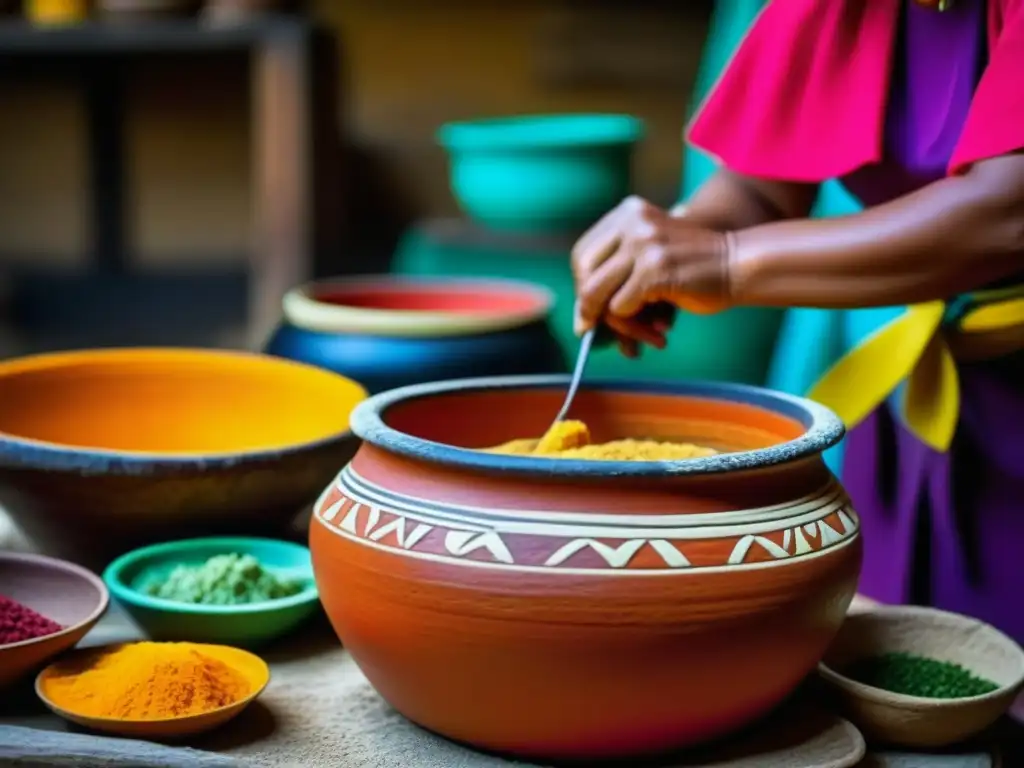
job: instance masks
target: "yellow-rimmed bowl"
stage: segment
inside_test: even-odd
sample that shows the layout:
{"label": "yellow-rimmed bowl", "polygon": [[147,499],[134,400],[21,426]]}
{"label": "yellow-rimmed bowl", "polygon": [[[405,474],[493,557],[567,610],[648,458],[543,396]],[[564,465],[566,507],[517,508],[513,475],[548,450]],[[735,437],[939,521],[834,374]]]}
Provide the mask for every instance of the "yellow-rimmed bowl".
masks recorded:
{"label": "yellow-rimmed bowl", "polygon": [[547,322],[555,300],[548,288],[526,282],[498,279],[377,275],[319,281],[291,290],[283,300],[283,321],[268,342],[267,351],[275,355],[312,364],[355,378],[373,393],[429,381],[477,376],[564,372],[566,364],[563,353]]}

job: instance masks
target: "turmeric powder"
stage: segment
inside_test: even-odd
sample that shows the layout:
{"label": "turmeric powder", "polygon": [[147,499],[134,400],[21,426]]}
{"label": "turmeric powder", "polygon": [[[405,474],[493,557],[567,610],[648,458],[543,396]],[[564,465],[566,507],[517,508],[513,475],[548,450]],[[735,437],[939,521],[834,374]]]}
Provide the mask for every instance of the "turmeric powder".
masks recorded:
{"label": "turmeric powder", "polygon": [[717,453],[714,449],[690,443],[680,443],[651,440],[623,439],[597,444],[592,443],[588,426],[581,421],[565,420],[554,423],[540,439],[516,439],[488,449],[488,452],[512,455],[533,455],[553,458],[628,461],[660,461],[689,459],[713,455]]}
{"label": "turmeric powder", "polygon": [[532,452],[539,454],[556,454],[563,451],[582,447],[590,444],[591,439],[589,429],[585,423],[577,420],[561,420],[553,423],[537,443]]}
{"label": "turmeric powder", "polygon": [[45,672],[40,681],[41,692],[55,706],[81,716],[127,720],[160,720],[199,714],[236,703],[248,695],[253,686],[244,673],[203,652],[203,646],[190,643],[137,642],[78,656],[57,664]]}

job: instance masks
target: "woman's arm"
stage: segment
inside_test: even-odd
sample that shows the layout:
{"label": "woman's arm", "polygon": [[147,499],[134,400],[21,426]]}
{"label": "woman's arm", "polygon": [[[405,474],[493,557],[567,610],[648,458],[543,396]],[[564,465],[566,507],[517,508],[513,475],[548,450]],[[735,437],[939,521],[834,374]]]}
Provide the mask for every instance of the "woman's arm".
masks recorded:
{"label": "woman's arm", "polygon": [[[808,215],[819,185],[749,178],[725,169],[718,169],[686,203],[668,212],[636,196],[628,198],[607,214],[579,238],[572,251],[572,266],[578,297],[575,327],[579,334],[596,324],[603,313],[611,294],[632,270],[634,260],[643,255],[670,251],[674,235],[682,230],[704,242],[724,243],[722,233],[786,219]],[[656,328],[650,323],[622,315],[604,318],[621,337],[630,337],[658,347],[664,347],[666,326],[663,322]],[[639,313],[643,305],[640,301],[631,315]],[[714,269],[720,271],[720,259]]]}
{"label": "woman's arm", "polygon": [[945,298],[1024,271],[1024,155],[1016,154],[979,162],[963,176],[949,177],[896,200],[853,215],[838,218],[767,223],[727,235],[728,299],[737,304],[772,306],[806,306],[842,308],[906,304]]}
{"label": "woman's arm", "polygon": [[686,201],[674,207],[671,212],[673,216],[683,218],[705,228],[720,231],[739,230],[774,221],[805,217],[809,214],[818,189],[818,185],[745,177],[723,168],[718,170]]}

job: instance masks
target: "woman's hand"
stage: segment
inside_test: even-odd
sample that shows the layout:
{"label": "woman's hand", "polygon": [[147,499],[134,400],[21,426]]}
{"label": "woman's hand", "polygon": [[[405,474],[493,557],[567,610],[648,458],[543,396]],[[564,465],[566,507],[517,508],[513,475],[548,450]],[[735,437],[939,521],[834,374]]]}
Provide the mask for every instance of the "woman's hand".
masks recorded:
{"label": "woman's hand", "polygon": [[665,304],[701,314],[718,311],[730,306],[729,237],[725,234],[702,227],[688,220],[685,215],[674,215],[638,197],[629,197],[599,221],[579,239],[572,252],[572,264],[577,296],[575,331],[580,334],[602,321],[616,333],[625,354],[635,356],[640,342],[663,349],[672,314],[664,311]]}

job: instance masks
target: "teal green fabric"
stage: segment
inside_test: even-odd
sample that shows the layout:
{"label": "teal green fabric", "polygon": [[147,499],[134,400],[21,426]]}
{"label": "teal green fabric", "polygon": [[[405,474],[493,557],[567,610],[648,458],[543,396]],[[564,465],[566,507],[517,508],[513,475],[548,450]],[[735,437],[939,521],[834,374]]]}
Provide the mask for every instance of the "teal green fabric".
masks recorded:
{"label": "teal green fabric", "polygon": [[[771,388],[802,396],[849,349],[873,327],[877,327],[877,311],[847,312],[801,308],[784,311],[775,348],[765,383]],[[767,0],[718,0],[714,10],[696,88],[690,106],[691,115],[697,110],[724,70],[737,47]],[[838,182],[830,181],[823,186],[813,211],[814,216],[825,217],[852,214],[862,207]],[[688,144],[684,156],[682,199],[686,199],[714,172],[716,165],[714,159]],[[826,453],[826,459],[833,471],[840,473],[844,447],[842,443]]]}

